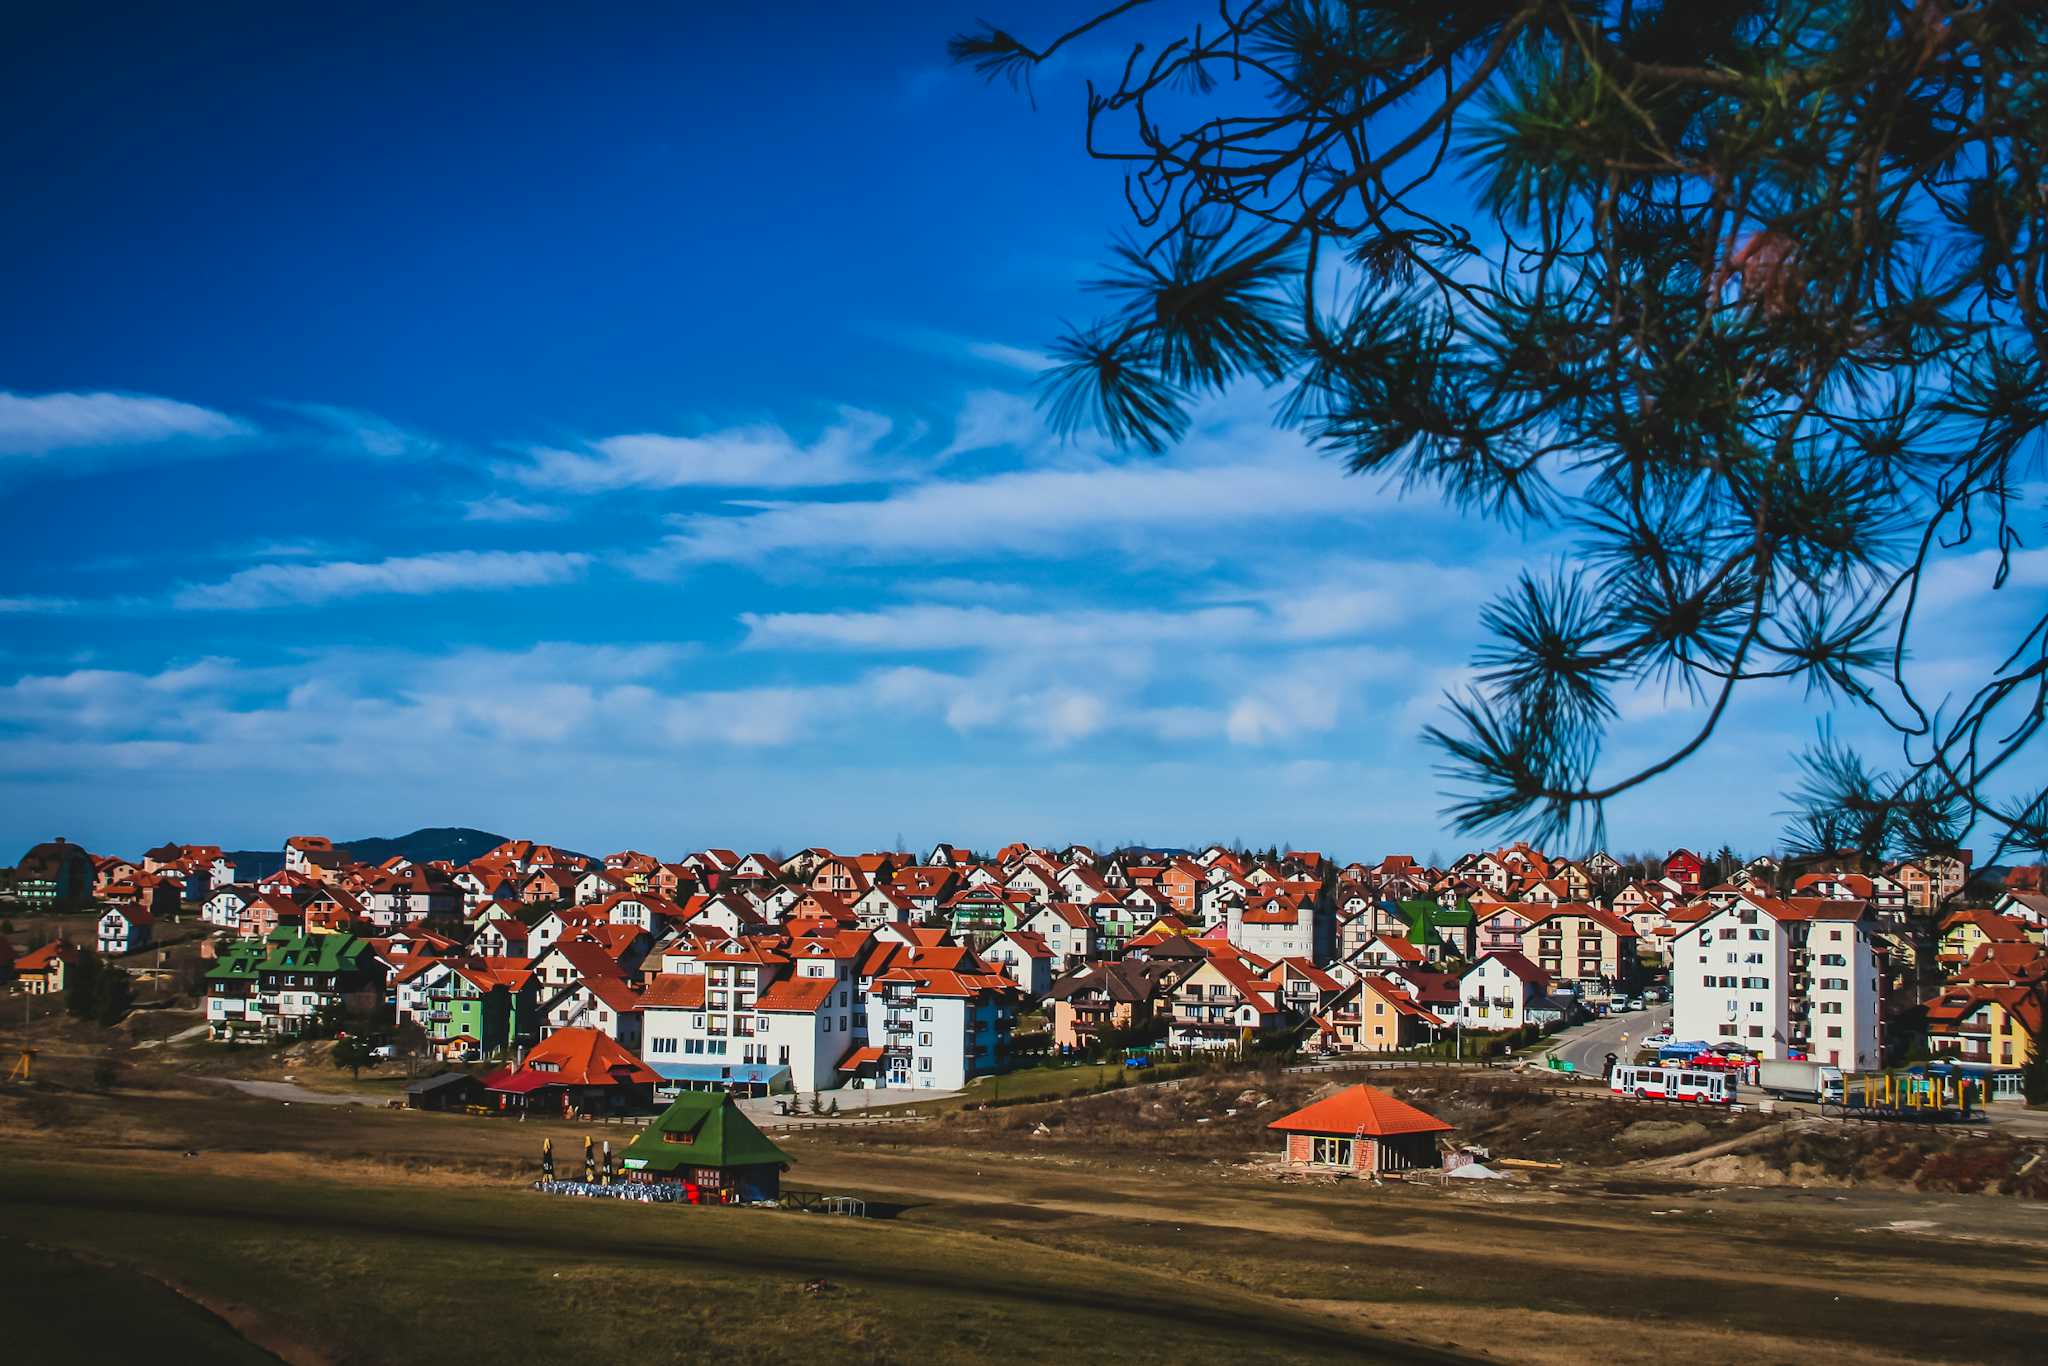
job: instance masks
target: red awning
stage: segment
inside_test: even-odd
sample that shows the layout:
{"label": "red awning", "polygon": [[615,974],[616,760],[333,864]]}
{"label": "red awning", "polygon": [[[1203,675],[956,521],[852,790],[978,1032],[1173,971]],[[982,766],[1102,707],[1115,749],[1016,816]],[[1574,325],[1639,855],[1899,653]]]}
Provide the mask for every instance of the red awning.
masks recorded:
{"label": "red awning", "polygon": [[879,1061],[883,1054],[883,1048],[879,1046],[871,1046],[854,1050],[839,1064],[837,1070],[843,1072],[853,1072]]}

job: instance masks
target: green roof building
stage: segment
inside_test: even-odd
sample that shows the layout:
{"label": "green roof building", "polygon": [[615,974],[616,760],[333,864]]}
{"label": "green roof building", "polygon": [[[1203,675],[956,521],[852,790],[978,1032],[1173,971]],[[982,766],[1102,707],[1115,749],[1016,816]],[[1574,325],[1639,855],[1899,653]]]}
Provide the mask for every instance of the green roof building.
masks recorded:
{"label": "green roof building", "polygon": [[266,1032],[295,1035],[303,1032],[325,1014],[367,1013],[374,1009],[380,995],[381,971],[368,943],[351,934],[310,932],[297,927],[281,927],[267,936],[264,955],[256,965],[259,1003]]}
{"label": "green roof building", "polygon": [[751,1122],[726,1091],[684,1092],[626,1147],[622,1156],[626,1180],[639,1183],[669,1183],[685,1185],[690,1203],[738,1203],[777,1198],[780,1175],[791,1159]]}
{"label": "green roof building", "polygon": [[208,1037],[219,1042],[262,1033],[263,1025],[257,990],[259,964],[265,953],[265,947],[253,941],[243,940],[231,943],[224,949],[215,965],[206,972]]}
{"label": "green roof building", "polygon": [[1444,907],[1432,899],[1402,899],[1393,907],[1409,927],[1408,940],[1434,959],[1440,951],[1458,959],[1471,958],[1475,916],[1469,902],[1462,900],[1452,907]]}

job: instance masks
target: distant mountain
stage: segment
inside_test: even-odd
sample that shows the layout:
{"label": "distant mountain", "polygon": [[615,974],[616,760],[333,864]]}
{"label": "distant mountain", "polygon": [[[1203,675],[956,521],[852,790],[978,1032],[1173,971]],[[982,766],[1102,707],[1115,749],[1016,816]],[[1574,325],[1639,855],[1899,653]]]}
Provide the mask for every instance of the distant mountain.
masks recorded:
{"label": "distant mountain", "polygon": [[438,827],[419,829],[405,835],[389,838],[366,838],[340,843],[337,847],[364,863],[381,863],[395,856],[403,856],[416,862],[448,860],[458,864],[466,863],[506,841],[505,836],[467,827]]}
{"label": "distant mountain", "polygon": [[[461,865],[505,841],[503,836],[472,828],[454,827],[450,828],[425,828],[397,837],[373,837],[340,843],[337,847],[359,861],[377,864],[400,854],[419,863],[445,859]],[[231,851],[225,856],[235,864],[237,880],[248,884],[281,870],[284,860],[282,849]]]}

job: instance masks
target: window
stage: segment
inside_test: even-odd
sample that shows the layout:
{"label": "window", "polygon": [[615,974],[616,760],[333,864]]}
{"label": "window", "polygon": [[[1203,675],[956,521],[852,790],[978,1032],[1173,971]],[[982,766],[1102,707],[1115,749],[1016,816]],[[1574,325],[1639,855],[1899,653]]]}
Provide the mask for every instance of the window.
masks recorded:
{"label": "window", "polygon": [[923,1072],[929,1072],[933,1070],[933,1066],[932,1059],[928,1057],[919,1058],[919,1070]]}
{"label": "window", "polygon": [[921,1007],[919,1011],[919,1020],[929,1022],[932,1018],[932,1011],[930,1007]]}
{"label": "window", "polygon": [[790,1046],[785,1044],[779,1047],[779,1063],[783,1065],[788,1065],[791,1060],[791,1051]]}
{"label": "window", "polygon": [[1353,1164],[1354,1139],[1317,1137],[1312,1141],[1312,1162],[1317,1165],[1336,1166],[1350,1168]]}
{"label": "window", "polygon": [[1827,1029],[1827,1037],[1833,1039],[1839,1039],[1842,1035],[1842,1030],[1840,1026],[1829,1026]]}
{"label": "window", "polygon": [[1757,928],[1749,930],[1748,939],[1756,941],[1768,941],[1770,936],[1768,930],[1763,928]]}

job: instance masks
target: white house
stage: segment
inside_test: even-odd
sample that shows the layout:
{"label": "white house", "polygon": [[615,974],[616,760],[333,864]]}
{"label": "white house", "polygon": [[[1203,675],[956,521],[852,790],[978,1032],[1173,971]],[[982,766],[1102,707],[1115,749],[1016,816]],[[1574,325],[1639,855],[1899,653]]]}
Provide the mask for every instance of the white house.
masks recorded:
{"label": "white house", "polygon": [[1520,953],[1509,949],[1486,954],[1459,977],[1459,1018],[1466,1028],[1485,1030],[1515,1030],[1529,1023],[1529,1011],[1548,1003],[1548,979],[1542,970]]}
{"label": "white house", "polygon": [[1034,1001],[1042,999],[1049,990],[1055,974],[1053,952],[1041,936],[1026,930],[1006,932],[979,954],[990,966],[1003,973]]}
{"label": "white house", "polygon": [[217,888],[202,907],[202,918],[208,923],[223,929],[238,931],[242,928],[246,909],[255,896],[254,890],[246,886],[228,885]]}
{"label": "white house", "polygon": [[1051,952],[1054,975],[1058,976],[1085,966],[1099,957],[1099,930],[1091,914],[1080,905],[1073,902],[1060,901],[1039,909],[1022,921],[1019,928],[1041,937]]}
{"label": "white house", "polygon": [[621,979],[591,973],[545,1000],[541,1010],[541,1037],[563,1028],[595,1028],[636,1053],[640,1051],[644,1030],[643,1006],[639,993]]}
{"label": "white house", "polygon": [[1698,918],[1680,925],[1671,945],[1675,1038],[1716,1043],[1740,1043],[1767,1058],[1786,1058],[1794,1052],[1853,1071],[1879,1067],[1882,1057],[1882,975],[1878,966],[1876,918],[1866,902],[1747,894],[1725,908],[1690,907]]}
{"label": "white house", "polygon": [[107,909],[98,922],[97,933],[97,950],[103,956],[126,954],[145,948],[152,942],[153,918],[150,911],[139,906],[115,906]]}

